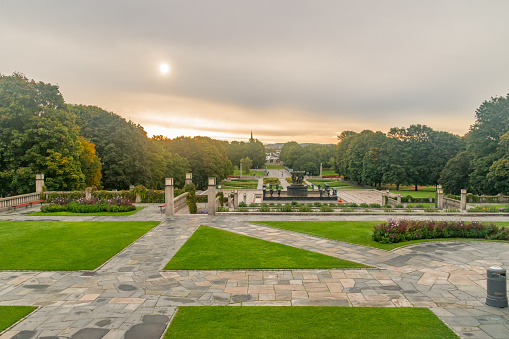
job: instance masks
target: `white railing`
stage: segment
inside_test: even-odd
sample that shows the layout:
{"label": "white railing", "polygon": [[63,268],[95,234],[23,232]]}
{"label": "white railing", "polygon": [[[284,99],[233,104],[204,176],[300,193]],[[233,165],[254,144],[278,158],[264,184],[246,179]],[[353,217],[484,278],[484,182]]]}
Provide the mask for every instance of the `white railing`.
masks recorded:
{"label": "white railing", "polygon": [[27,194],[15,196],[3,198],[0,198],[0,210],[6,210],[12,207],[12,206],[27,203],[33,202],[39,200],[40,200],[40,193],[31,193]]}

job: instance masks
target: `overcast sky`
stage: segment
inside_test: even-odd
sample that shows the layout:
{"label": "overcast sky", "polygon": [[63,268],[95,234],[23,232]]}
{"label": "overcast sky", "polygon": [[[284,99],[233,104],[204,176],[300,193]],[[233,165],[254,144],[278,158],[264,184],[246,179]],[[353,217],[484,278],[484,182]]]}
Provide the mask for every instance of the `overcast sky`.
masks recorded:
{"label": "overcast sky", "polygon": [[[162,134],[172,138],[181,135],[204,135],[222,139],[248,140],[250,131],[264,143],[289,141],[335,143],[337,134],[345,130],[361,131],[365,129],[387,131],[391,127],[406,127],[412,124],[425,124],[437,130],[444,130],[463,135],[474,122],[476,109],[484,100],[509,93],[509,0],[455,0],[421,1],[399,0],[302,1],[298,0],[132,1],[121,0],[53,1],[0,0],[0,74],[8,75],[16,71],[36,80],[58,84],[66,102],[99,106],[142,125],[149,135]],[[168,74],[161,74],[159,67],[163,62],[171,66]]]}

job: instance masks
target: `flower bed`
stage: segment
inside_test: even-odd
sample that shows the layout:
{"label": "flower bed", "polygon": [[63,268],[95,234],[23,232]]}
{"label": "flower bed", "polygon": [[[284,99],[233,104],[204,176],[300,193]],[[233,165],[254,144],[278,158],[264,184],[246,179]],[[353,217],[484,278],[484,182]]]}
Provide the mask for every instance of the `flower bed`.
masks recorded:
{"label": "flower bed", "polygon": [[58,198],[54,199],[52,204],[41,207],[41,212],[47,213],[62,212],[85,213],[108,212],[127,212],[135,210],[136,208],[130,200],[120,197],[114,197],[107,200],[103,200],[93,197],[89,199],[82,198],[75,200],[68,198]]}
{"label": "flower bed", "polygon": [[400,219],[402,220],[389,219],[384,223],[374,226],[372,238],[375,241],[386,244],[391,243],[395,243],[413,240],[425,239],[448,238],[479,238],[495,240],[509,240],[509,229],[497,226],[493,223],[484,224],[479,222],[466,223],[462,221],[436,221],[430,220],[426,221],[410,220]]}

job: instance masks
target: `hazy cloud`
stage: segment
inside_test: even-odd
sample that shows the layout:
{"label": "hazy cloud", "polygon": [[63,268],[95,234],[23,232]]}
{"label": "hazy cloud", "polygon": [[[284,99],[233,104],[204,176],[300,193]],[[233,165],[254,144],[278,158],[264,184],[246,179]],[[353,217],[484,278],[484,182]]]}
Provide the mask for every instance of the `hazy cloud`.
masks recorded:
{"label": "hazy cloud", "polygon": [[[393,126],[407,126],[412,123],[424,123],[436,128],[463,134],[473,122],[475,109],[488,98],[509,93],[509,69],[506,65],[509,55],[509,23],[506,19],[509,4],[506,0],[396,1],[225,1],[84,1],[11,1],[2,5],[0,15],[0,72],[4,74],[20,71],[37,80],[59,84],[67,102],[99,105],[145,126],[148,131],[194,132],[224,138],[243,136],[253,129],[260,139],[334,142],[336,133],[346,129],[371,129],[384,131]],[[163,77],[157,72],[160,62],[168,62],[173,68],[168,76]]]}

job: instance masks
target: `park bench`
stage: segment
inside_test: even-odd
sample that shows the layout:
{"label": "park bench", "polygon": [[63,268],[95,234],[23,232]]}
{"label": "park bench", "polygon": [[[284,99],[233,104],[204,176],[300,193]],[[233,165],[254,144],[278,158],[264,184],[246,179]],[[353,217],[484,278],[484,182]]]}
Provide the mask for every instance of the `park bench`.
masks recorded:
{"label": "park bench", "polygon": [[31,203],[24,203],[22,204],[14,205],[12,206],[15,211],[16,209],[17,208],[25,206],[27,209],[30,204],[31,207]]}
{"label": "park bench", "polygon": [[28,208],[29,205],[30,207],[34,204],[40,203],[42,205],[44,201],[45,200],[39,200],[35,201],[21,204],[14,205],[12,206],[15,212],[16,208],[17,208],[25,206],[25,208]]}
{"label": "park bench", "polygon": [[163,211],[161,210],[165,207],[165,203],[162,204],[157,207],[159,207],[161,212]]}

